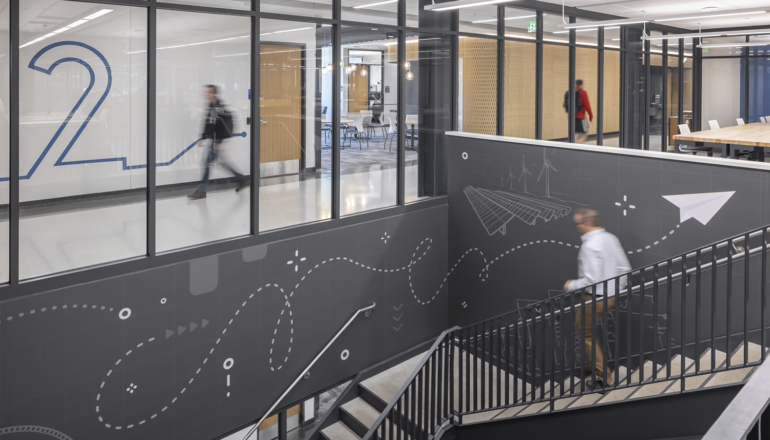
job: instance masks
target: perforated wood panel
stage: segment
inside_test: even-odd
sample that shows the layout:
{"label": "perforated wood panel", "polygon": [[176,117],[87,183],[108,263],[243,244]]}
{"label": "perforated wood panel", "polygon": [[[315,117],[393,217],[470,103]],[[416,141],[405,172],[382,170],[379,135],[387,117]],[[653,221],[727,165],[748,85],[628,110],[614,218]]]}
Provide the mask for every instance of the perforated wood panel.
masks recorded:
{"label": "perforated wood panel", "polygon": [[496,40],[477,38],[460,38],[459,43],[459,51],[462,82],[462,131],[481,134],[496,134],[496,126],[497,110],[496,106],[497,88],[497,44]]}
{"label": "perforated wood panel", "polygon": [[569,88],[569,52],[568,47],[548,45],[543,45],[543,139],[547,140],[558,139],[566,139],[568,135],[568,116],[563,107],[564,94]]}
{"label": "perforated wood panel", "polygon": [[609,51],[605,51],[604,60],[604,94],[603,133],[615,133],[619,131],[620,109],[620,52]]}
{"label": "perforated wood panel", "polygon": [[505,41],[505,85],[504,116],[505,120],[504,133],[507,136],[535,139],[536,109],[536,45],[531,43]]}
{"label": "perforated wood panel", "polygon": [[[262,431],[269,427],[278,424],[278,415],[274,415],[265,419],[259,427],[259,431]],[[289,418],[300,413],[300,405],[295,405],[297,406],[287,409],[287,418]]]}
{"label": "perforated wood panel", "polygon": [[260,74],[260,118],[268,123],[260,127],[260,163],[293,160],[298,160],[301,156],[301,135],[302,113],[301,105],[302,93],[302,69],[303,47],[297,46],[262,44],[260,48],[261,59]]}
{"label": "perforated wood panel", "polygon": [[[576,50],[576,67],[575,72],[576,74],[575,79],[582,79],[584,83],[584,89],[588,96],[588,103],[593,112],[594,118],[596,117],[597,103],[597,92],[598,88],[597,84],[598,76],[598,51],[593,49],[577,47]],[[596,118],[589,126],[589,135],[596,135]],[[590,116],[586,114],[587,119]]]}

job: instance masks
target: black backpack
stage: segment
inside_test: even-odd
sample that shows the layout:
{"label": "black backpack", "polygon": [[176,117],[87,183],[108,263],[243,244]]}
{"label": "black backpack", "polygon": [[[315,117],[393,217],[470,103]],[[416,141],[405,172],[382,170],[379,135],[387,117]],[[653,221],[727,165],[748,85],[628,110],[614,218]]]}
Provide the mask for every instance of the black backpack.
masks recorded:
{"label": "black backpack", "polygon": [[216,124],[217,137],[221,139],[226,139],[232,137],[235,128],[234,125],[234,120],[233,116],[236,111],[225,104],[221,104],[221,107],[216,108],[217,116],[218,120]]}
{"label": "black backpack", "polygon": [[[575,90],[575,103],[576,101],[575,108],[577,114],[583,106],[582,102],[580,98],[580,90]],[[563,107],[568,114],[569,112],[569,100],[570,92],[571,91],[567,90],[564,95]]]}

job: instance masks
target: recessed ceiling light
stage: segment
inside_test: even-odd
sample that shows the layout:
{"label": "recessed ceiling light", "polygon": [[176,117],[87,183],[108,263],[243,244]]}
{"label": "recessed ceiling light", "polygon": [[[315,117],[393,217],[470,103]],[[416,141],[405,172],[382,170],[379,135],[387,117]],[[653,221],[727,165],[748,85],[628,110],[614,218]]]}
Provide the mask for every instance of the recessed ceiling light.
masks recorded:
{"label": "recessed ceiling light", "polygon": [[711,6],[713,7],[706,7],[702,8],[702,12],[715,12],[719,10],[717,9],[719,8]]}

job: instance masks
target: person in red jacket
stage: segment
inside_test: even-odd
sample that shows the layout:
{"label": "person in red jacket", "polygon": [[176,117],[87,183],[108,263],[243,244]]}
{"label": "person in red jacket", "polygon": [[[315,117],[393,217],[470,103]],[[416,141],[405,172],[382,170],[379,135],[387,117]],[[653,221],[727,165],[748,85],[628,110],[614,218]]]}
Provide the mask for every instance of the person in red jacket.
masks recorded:
{"label": "person in red jacket", "polygon": [[[589,120],[591,123],[593,119],[593,115],[587,93],[583,87],[583,82],[580,78],[575,81],[576,86],[575,90],[579,91],[579,101],[581,104],[580,108],[576,109],[575,120],[575,129],[576,135],[574,140],[578,143],[582,143],[587,140],[589,128]],[[585,118],[588,117],[588,122]]]}

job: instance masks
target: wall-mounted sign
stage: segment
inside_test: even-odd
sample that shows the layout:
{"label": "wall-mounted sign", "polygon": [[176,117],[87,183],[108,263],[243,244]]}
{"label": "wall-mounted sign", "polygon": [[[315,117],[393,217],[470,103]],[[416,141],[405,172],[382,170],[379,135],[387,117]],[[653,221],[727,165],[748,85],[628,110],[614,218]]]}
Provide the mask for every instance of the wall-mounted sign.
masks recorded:
{"label": "wall-mounted sign", "polygon": [[385,93],[390,93],[390,86],[385,86]]}
{"label": "wall-mounted sign", "polygon": [[528,25],[528,33],[536,33],[536,22],[530,22]]}

